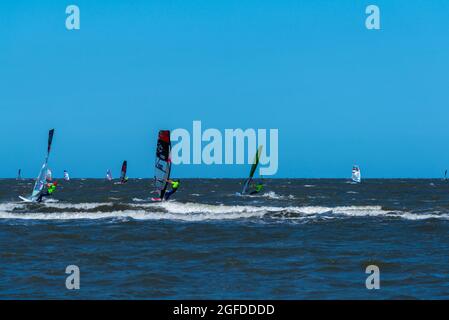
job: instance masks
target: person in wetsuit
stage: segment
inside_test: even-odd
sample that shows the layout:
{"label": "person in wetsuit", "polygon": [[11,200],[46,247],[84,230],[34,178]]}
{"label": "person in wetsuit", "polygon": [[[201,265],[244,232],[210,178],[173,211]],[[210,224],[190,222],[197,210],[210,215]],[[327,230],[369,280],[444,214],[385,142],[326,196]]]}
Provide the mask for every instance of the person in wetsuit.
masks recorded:
{"label": "person in wetsuit", "polygon": [[41,192],[37,200],[37,202],[42,202],[43,197],[48,197],[52,196],[52,195],[56,189],[57,183],[57,181],[53,181],[55,182],[48,182],[46,185],[47,190],[45,192]]}
{"label": "person in wetsuit", "polygon": [[253,195],[258,193],[262,191],[263,187],[263,183],[256,183],[254,186],[254,191],[251,192],[250,195]]}
{"label": "person in wetsuit", "polygon": [[167,200],[178,190],[180,183],[180,179],[172,180],[171,179],[166,181],[170,184],[171,184],[171,189],[167,192],[165,194],[164,199]]}

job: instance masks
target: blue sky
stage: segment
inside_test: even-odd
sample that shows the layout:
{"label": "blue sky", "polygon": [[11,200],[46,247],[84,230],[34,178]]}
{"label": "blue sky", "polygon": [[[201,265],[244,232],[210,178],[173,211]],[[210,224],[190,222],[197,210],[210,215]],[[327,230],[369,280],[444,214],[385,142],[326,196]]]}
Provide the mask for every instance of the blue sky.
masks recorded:
{"label": "blue sky", "polygon": [[[349,177],[353,162],[360,164],[364,177],[440,177],[449,164],[448,132],[449,110],[449,4],[448,0],[416,1],[326,1],[322,0],[294,1],[209,1],[205,0],[145,1],[20,1],[0,2],[0,75],[1,141],[0,177],[14,177],[19,166],[29,178],[36,175],[43,160],[48,128],[57,128],[50,165],[58,176],[67,168],[74,177],[102,177],[108,167],[118,176],[122,160],[128,159],[130,177],[152,177],[157,129],[192,128],[192,120],[201,120],[204,128],[279,128],[279,168],[277,177]],[[220,166],[191,165],[175,167],[173,175],[181,177],[237,177],[246,175],[250,167],[234,165]],[[77,4],[81,11],[81,31],[67,31],[65,27],[65,6]],[[381,31],[365,29],[365,7],[374,3],[381,8]]]}

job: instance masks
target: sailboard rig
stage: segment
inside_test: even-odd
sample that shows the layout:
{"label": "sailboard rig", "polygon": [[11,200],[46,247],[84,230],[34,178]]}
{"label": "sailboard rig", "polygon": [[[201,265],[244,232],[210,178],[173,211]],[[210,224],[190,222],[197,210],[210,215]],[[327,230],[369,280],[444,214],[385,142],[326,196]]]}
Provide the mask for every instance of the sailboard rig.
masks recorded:
{"label": "sailboard rig", "polygon": [[354,165],[352,169],[352,181],[356,183],[360,183],[361,181],[361,174],[360,167],[358,165]]}
{"label": "sailboard rig", "polygon": [[110,169],[107,170],[106,178],[108,181],[112,181],[113,179],[112,174]]}
{"label": "sailboard rig", "polygon": [[48,137],[48,141],[47,152],[46,157],[38,176],[35,183],[31,196],[28,198],[19,196],[23,201],[30,202],[36,202],[44,187],[45,186],[48,172],[48,161],[51,149],[54,133],[54,128],[49,131]]}
{"label": "sailboard rig", "polygon": [[68,171],[66,170],[64,170],[64,180],[66,181],[70,181],[70,177]]}
{"label": "sailboard rig", "polygon": [[254,176],[256,170],[259,163],[260,157],[263,147],[264,146],[259,146],[252,165],[251,168],[249,176],[245,181],[243,187],[241,194],[243,194],[241,195],[248,193],[250,185],[253,180],[253,176]]}
{"label": "sailboard rig", "polygon": [[22,180],[21,171],[21,169],[18,170],[17,180]]}
{"label": "sailboard rig", "polygon": [[168,181],[166,181],[170,178],[171,166],[171,161],[170,154],[171,150],[170,131],[168,130],[160,130],[158,136],[156,152],[155,166],[154,171],[154,184],[155,190],[158,194],[158,198],[152,198],[153,201],[163,201],[165,193],[168,186]]}
{"label": "sailboard rig", "polygon": [[120,184],[125,184],[127,181],[127,175],[126,177],[127,169],[127,161],[125,160],[122,165],[121,172],[120,180]]}

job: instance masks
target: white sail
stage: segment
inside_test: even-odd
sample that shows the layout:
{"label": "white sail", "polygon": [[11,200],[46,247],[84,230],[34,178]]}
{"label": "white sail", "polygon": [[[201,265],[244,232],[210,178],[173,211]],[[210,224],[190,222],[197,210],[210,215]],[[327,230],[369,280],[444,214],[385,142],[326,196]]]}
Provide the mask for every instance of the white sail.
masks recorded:
{"label": "white sail", "polygon": [[70,181],[70,177],[68,172],[65,170],[64,171],[64,180],[66,181]]}
{"label": "white sail", "polygon": [[36,180],[34,188],[32,193],[31,198],[32,201],[36,201],[38,198],[44,187],[46,183],[47,177],[47,169],[48,171],[47,164],[48,158],[47,158],[44,163],[38,176]]}
{"label": "white sail", "polygon": [[47,180],[51,181],[52,179],[52,173],[51,169],[48,168],[47,171],[46,176],[46,180]]}
{"label": "white sail", "polygon": [[354,164],[352,171],[352,181],[358,183],[362,182],[361,181],[361,172],[359,166],[355,165]]}
{"label": "white sail", "polygon": [[108,181],[112,181],[113,177],[112,179],[112,174],[110,170],[107,170],[106,178]]}

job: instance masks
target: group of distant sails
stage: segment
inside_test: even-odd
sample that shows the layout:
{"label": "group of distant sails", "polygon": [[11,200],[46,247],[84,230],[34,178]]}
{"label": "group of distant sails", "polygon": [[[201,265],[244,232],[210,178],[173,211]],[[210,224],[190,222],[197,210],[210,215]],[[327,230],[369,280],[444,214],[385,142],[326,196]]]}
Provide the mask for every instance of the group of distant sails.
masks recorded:
{"label": "group of distant sails", "polygon": [[[158,197],[151,199],[154,201],[159,201],[163,199],[169,184],[168,182],[170,178],[171,168],[171,147],[170,130],[160,130],[158,134],[155,162],[154,169],[154,192],[158,194]],[[127,171],[128,164],[126,160],[125,160],[122,165],[120,180],[117,184],[122,184],[126,183],[128,179],[126,175]],[[107,171],[106,178],[109,182],[113,180],[112,174],[110,169]]]}
{"label": "group of distant sails", "polygon": [[[160,199],[164,199],[164,195],[167,189],[171,171],[171,160],[170,156],[171,152],[170,130],[160,130],[158,136],[156,152],[156,158],[154,172],[154,184],[155,190],[158,194]],[[55,130],[51,129],[48,135],[48,140],[46,157],[35,183],[31,196],[27,197],[19,196],[23,201],[30,202],[37,202],[40,195],[44,190],[46,183],[52,179],[52,172],[48,167],[48,163]],[[120,184],[126,183],[128,179],[126,174],[128,165],[126,159],[122,164],[120,180]],[[113,181],[111,170],[107,170],[106,180]],[[70,180],[69,173],[64,169],[64,180],[68,181]],[[21,171],[19,168],[17,180],[22,180]]]}
{"label": "group of distant sails", "polygon": [[[155,192],[158,193],[158,197],[153,199],[163,199],[169,184],[172,163],[171,160],[171,147],[170,130],[160,130],[158,134],[154,171],[154,184]],[[31,196],[28,198],[20,197],[24,200],[36,202],[38,198],[48,180],[52,180],[52,173],[48,166],[48,162],[55,129],[49,130],[47,153],[44,163],[37,179]],[[250,172],[248,179],[246,179],[243,187],[242,194],[248,193],[251,184],[256,170],[259,163],[260,157],[262,150],[262,146],[259,146],[253,163]],[[119,184],[123,184],[127,182],[128,178],[126,177],[128,164],[126,160],[122,164],[120,180]],[[107,170],[106,178],[109,182],[113,180],[111,169]],[[64,169],[64,179],[69,182],[70,179],[68,172]],[[21,178],[21,172],[19,169],[18,178]]]}
{"label": "group of distant sails", "polygon": [[[159,196],[156,198],[152,198],[152,200],[159,199],[163,199],[166,191],[168,187],[168,180],[170,179],[171,167],[171,149],[170,130],[160,130],[158,134],[158,138],[157,142],[155,163],[154,170],[154,185],[155,191]],[[120,180],[119,184],[123,184],[127,182],[128,179],[126,175],[127,171],[128,164],[126,160],[125,160],[122,165]],[[106,178],[109,182],[113,180],[112,174],[110,169],[107,170]]]}
{"label": "group of distant sails", "polygon": [[[154,171],[154,187],[159,197],[154,199],[163,199],[169,183],[171,168],[171,143],[169,130],[160,130],[158,135]],[[22,200],[36,202],[44,188],[47,181],[52,180],[52,172],[48,167],[48,163],[55,129],[49,131],[46,157],[35,183],[31,196],[28,198],[20,197]],[[250,171],[249,177],[245,180],[241,194],[247,194],[254,177],[255,172],[258,166],[263,146],[259,146]],[[355,183],[361,183],[361,173],[359,165],[354,165],[352,171],[352,181]],[[126,175],[128,164],[126,160],[122,164],[120,180],[119,184],[125,184],[128,179]],[[107,170],[106,180],[113,181],[111,170]],[[64,170],[64,180],[69,181],[70,179],[68,171]],[[22,179],[20,168],[18,174],[18,180]],[[447,170],[444,174],[446,178]]]}

